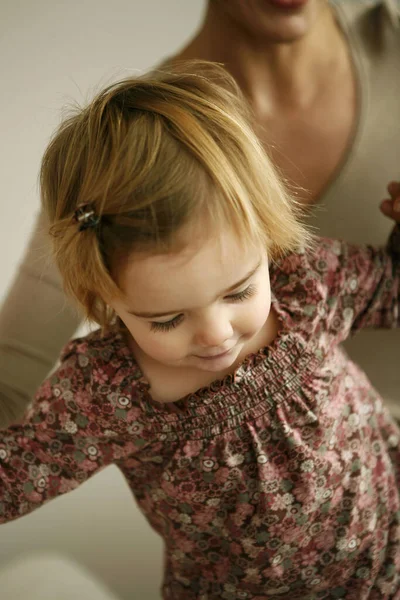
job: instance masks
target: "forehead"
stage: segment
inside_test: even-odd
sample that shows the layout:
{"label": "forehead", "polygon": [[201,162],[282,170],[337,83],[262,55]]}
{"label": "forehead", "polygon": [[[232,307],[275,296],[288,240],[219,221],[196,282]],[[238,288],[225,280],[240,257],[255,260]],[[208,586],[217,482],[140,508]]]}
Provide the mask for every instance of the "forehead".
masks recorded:
{"label": "forehead", "polygon": [[194,307],[207,302],[220,291],[228,288],[247,274],[263,256],[262,248],[241,242],[236,235],[229,230],[202,242],[191,242],[180,251],[175,253],[153,255],[135,254],[122,271],[118,282],[127,299],[130,308],[140,311],[151,309],[155,311],[162,310],[169,305]]}

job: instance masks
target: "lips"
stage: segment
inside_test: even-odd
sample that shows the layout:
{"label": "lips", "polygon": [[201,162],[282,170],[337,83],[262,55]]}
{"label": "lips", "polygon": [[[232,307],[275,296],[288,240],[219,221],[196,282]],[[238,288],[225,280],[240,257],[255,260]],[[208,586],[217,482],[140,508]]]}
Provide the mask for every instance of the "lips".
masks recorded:
{"label": "lips", "polygon": [[229,353],[232,349],[232,348],[223,352],[216,354],[204,356],[205,355],[197,355],[197,357],[202,359],[209,360],[210,360],[223,357],[224,356]]}
{"label": "lips", "polygon": [[268,4],[269,4],[285,9],[294,9],[299,8],[306,4],[308,0],[267,0]]}

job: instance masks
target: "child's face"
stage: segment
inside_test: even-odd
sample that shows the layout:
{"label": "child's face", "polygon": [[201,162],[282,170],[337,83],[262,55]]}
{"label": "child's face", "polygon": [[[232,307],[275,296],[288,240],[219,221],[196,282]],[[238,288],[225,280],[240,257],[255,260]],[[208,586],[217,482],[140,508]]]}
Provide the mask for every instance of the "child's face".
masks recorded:
{"label": "child's face", "polygon": [[118,282],[127,298],[110,303],[128,329],[140,350],[149,358],[165,366],[176,367],[188,367],[211,372],[229,369],[264,326],[270,313],[271,299],[267,254],[263,248],[245,247],[231,231],[226,231],[202,244],[189,243],[181,252],[158,255],[135,254],[119,275]]}

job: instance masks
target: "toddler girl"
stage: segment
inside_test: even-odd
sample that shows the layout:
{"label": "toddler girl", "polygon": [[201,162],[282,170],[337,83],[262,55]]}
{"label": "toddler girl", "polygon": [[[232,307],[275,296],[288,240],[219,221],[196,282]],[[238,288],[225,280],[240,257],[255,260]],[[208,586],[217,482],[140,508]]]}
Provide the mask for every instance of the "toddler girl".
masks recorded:
{"label": "toddler girl", "polygon": [[[399,489],[399,431],[364,374],[338,349],[341,341],[363,327],[399,327],[400,235],[396,227],[385,250],[322,239],[311,244],[295,209],[251,129],[243,101],[232,80],[218,66],[186,65],[165,74],[150,75],[113,84],[61,125],[44,156],[41,174],[42,200],[51,225],[55,256],[67,291],[102,328],[66,346],[58,369],[43,383],[22,423],[0,432],[0,521],[9,521],[74,488],[111,462],[120,467],[149,523],[165,539],[164,599],[180,600],[352,599],[356,600],[400,598]],[[382,210],[394,219],[398,185],[392,185]]]}

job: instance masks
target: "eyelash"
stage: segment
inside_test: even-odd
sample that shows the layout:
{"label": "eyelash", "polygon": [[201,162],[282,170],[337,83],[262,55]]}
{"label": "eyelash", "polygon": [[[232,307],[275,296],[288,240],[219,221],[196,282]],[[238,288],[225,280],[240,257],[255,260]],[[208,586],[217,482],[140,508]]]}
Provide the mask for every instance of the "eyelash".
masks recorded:
{"label": "eyelash", "polygon": [[[151,322],[150,325],[152,331],[168,332],[169,331],[176,328],[181,322],[183,318],[183,315],[178,315],[171,320],[166,322]],[[229,301],[236,302],[242,302],[250,298],[255,295],[257,291],[256,286],[250,284],[246,289],[242,291],[232,295],[226,297]]]}
{"label": "eyelash", "polygon": [[241,302],[247,299],[248,299],[256,294],[257,290],[255,285],[249,285],[246,289],[233,295],[227,296],[228,300],[236,302],[237,301]]}
{"label": "eyelash", "polygon": [[166,332],[171,330],[177,327],[180,323],[183,317],[183,315],[178,315],[178,316],[171,320],[166,322],[151,322],[151,330],[153,331],[157,331]]}

